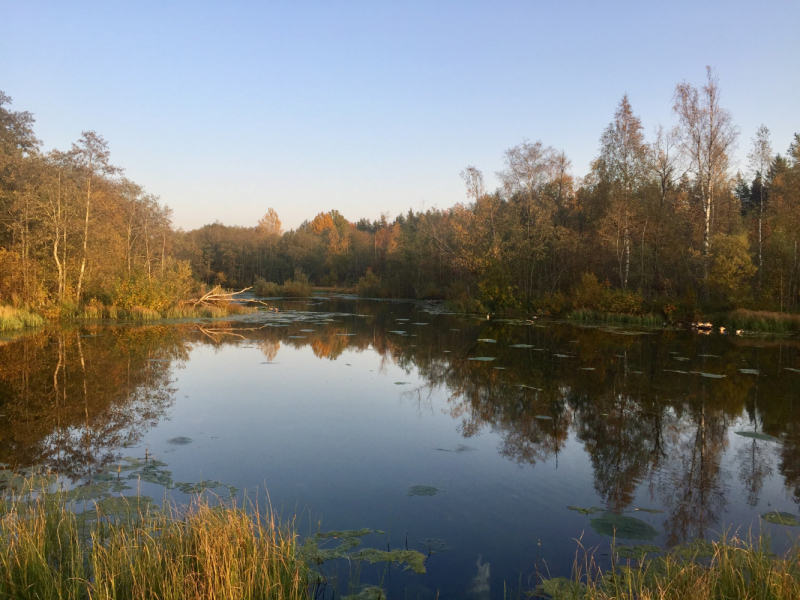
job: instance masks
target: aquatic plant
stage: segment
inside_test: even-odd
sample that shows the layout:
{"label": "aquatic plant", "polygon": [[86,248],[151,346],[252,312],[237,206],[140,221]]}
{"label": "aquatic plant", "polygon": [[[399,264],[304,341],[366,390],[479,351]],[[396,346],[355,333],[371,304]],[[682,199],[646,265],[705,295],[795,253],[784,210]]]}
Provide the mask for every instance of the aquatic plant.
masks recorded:
{"label": "aquatic plant", "polygon": [[649,524],[639,519],[610,512],[606,512],[601,517],[590,520],[591,527],[598,533],[602,535],[611,536],[620,539],[631,539],[650,540],[656,537],[657,531]]}

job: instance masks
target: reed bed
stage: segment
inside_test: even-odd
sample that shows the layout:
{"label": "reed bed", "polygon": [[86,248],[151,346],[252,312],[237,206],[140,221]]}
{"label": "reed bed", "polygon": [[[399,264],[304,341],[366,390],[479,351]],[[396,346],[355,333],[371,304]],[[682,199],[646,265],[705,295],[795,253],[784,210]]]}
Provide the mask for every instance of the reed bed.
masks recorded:
{"label": "reed bed", "polygon": [[536,589],[540,597],[548,597],[554,600],[578,599],[607,600],[781,600],[800,599],[800,560],[797,546],[785,556],[779,557],[769,551],[768,539],[764,537],[742,539],[734,537],[711,543],[703,543],[692,549],[692,545],[677,548],[655,558],[639,560],[618,559],[615,569],[605,572],[598,567],[590,553],[575,561],[572,579],[558,578],[546,580]]}
{"label": "reed bed", "polygon": [[568,320],[580,322],[600,322],[617,323],[646,326],[657,327],[664,325],[665,321],[662,315],[650,314],[645,314],[641,315],[618,313],[607,313],[591,310],[578,310],[570,313],[567,317]]}
{"label": "reed bed", "polygon": [[[262,514],[256,509],[244,510],[233,505],[217,505],[198,499],[186,507],[165,506],[163,510],[154,510],[149,504],[115,498],[113,515],[103,511],[103,501],[83,513],[74,511],[65,494],[56,492],[37,496],[18,496],[0,506],[0,599],[116,600],[291,600],[309,597],[309,570],[300,553],[299,539],[291,525],[281,524],[273,513]],[[129,510],[118,510],[123,502]]]}
{"label": "reed bed", "polygon": [[738,309],[720,316],[720,324],[725,325],[730,329],[738,329],[771,333],[781,333],[800,332],[800,314],[765,311],[758,311]]}
{"label": "reed bed", "polygon": [[45,321],[41,316],[24,309],[19,309],[9,306],[0,306],[0,331],[40,327],[44,325]]}
{"label": "reed bed", "polygon": [[95,302],[84,306],[82,310],[76,317],[80,320],[121,319],[146,322],[155,321],[162,319],[200,318],[219,318],[234,314],[242,314],[250,312],[254,309],[235,303],[206,306],[173,306],[160,311],[145,307],[135,306],[127,310],[113,305],[108,306]]}

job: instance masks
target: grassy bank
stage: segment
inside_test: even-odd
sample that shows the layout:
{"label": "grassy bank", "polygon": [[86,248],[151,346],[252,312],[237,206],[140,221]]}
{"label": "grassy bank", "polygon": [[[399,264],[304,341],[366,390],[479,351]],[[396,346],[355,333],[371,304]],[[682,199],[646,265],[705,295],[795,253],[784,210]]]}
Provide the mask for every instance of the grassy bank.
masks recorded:
{"label": "grassy bank", "polygon": [[15,330],[30,328],[40,327],[45,324],[45,320],[39,315],[24,309],[19,309],[8,306],[0,306],[0,331]]}
{"label": "grassy bank", "polygon": [[[660,548],[649,546],[616,546],[614,554],[617,567],[612,571],[604,571],[598,567],[591,554],[575,562],[572,579],[556,578],[544,581],[537,590],[540,596],[560,600],[590,599],[595,600],[743,600],[748,599],[779,600],[800,598],[800,561],[797,547],[785,556],[777,556],[770,552],[767,538],[747,539],[732,538],[713,543],[696,541],[692,544],[676,548],[662,556],[647,554]],[[652,558],[627,558],[638,555]]]}
{"label": "grassy bank", "polygon": [[129,309],[125,309],[114,306],[107,306],[96,302],[86,305],[72,316],[67,318],[80,320],[113,319],[140,321],[153,321],[163,319],[198,318],[218,318],[234,314],[244,314],[256,310],[236,303],[231,303],[208,306],[173,306],[160,311],[145,307],[135,306]]}
{"label": "grassy bank", "polygon": [[647,314],[641,315],[617,313],[606,313],[590,310],[579,310],[571,312],[567,315],[567,319],[571,321],[582,322],[602,322],[628,324],[646,326],[662,326],[665,322],[664,316],[653,314]]}
{"label": "grassy bank", "polygon": [[280,523],[274,515],[244,510],[231,505],[214,507],[199,499],[183,509],[156,510],[149,504],[135,499],[107,498],[80,515],[73,512],[64,492],[40,496],[33,494],[0,505],[0,598],[80,600],[160,600],[197,599],[244,600],[257,599],[291,600],[309,597],[309,569],[300,554],[299,540],[291,526]]}
{"label": "grassy bank", "polygon": [[771,333],[785,333],[800,332],[800,314],[765,311],[755,311],[743,309],[737,309],[711,318],[715,325],[725,326],[730,330],[740,329],[748,331],[755,331]]}

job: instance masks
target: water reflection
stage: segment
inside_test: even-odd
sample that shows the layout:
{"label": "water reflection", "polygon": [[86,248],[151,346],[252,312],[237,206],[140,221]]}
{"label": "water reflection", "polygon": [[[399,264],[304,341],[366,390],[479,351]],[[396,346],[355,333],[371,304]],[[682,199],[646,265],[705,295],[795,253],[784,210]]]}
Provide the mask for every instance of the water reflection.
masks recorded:
{"label": "water reflection", "polygon": [[[590,458],[591,484],[607,509],[618,513],[639,508],[643,491],[651,504],[664,510],[664,543],[672,545],[706,535],[730,520],[726,515],[741,502],[753,509],[763,498],[765,482],[779,474],[789,497],[800,503],[800,416],[795,408],[800,381],[800,357],[796,340],[771,340],[693,335],[681,332],[637,332],[611,328],[579,328],[556,324],[547,326],[480,320],[466,316],[438,314],[427,305],[336,300],[309,308],[326,312],[252,316],[240,321],[144,327],[89,327],[53,330],[0,347],[0,461],[15,466],[43,464],[75,480],[121,459],[125,447],[138,444],[149,427],[168,417],[175,398],[172,373],[200,346],[258,348],[267,364],[280,359],[282,349],[310,348],[319,360],[340,361],[345,352],[376,352],[385,368],[389,363],[416,374],[424,384],[401,392],[423,411],[432,395],[445,391],[447,411],[463,439],[489,432],[499,437],[498,454],[522,466],[554,462],[569,448],[578,447]],[[757,431],[778,438],[779,442],[737,437],[733,430]],[[478,563],[479,576],[488,578],[488,563]],[[496,359],[488,363],[467,359],[488,354]],[[736,452],[728,452],[735,437]]]}

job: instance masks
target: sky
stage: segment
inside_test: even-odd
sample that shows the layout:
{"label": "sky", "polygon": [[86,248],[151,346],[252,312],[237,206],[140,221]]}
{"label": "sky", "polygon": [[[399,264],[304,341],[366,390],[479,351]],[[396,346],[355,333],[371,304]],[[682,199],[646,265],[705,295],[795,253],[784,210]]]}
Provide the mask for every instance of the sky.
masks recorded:
{"label": "sky", "polygon": [[505,150],[529,139],[566,151],[576,176],[585,176],[619,100],[627,93],[649,136],[657,124],[675,125],[671,99],[677,82],[703,86],[706,64],[713,67],[720,81],[723,103],[740,129],[738,167],[744,170],[750,141],[762,122],[771,130],[774,150],[784,153],[800,125],[800,1],[713,2],[429,1],[146,2],[0,0],[0,89],[13,98],[12,109],[32,111],[44,150],[68,148],[84,130],[95,130],[109,142],[113,163],[173,209],[175,225],[188,230],[211,222],[251,226],[272,206],[288,230],[324,211],[336,209],[351,221],[456,204],[467,199],[459,173],[470,164],[484,172],[489,190],[497,186]]}

